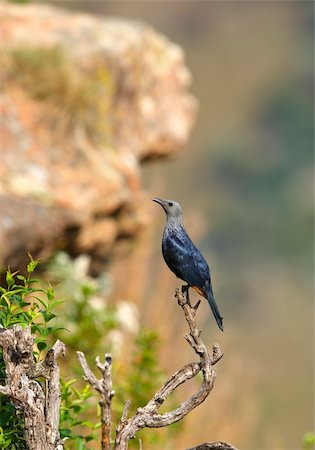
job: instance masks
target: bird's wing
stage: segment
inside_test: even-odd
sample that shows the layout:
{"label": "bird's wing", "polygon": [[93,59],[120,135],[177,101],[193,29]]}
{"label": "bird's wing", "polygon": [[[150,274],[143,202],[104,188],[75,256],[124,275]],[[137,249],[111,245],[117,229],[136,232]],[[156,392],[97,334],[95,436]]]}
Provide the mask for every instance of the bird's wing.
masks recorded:
{"label": "bird's wing", "polygon": [[176,276],[187,282],[191,286],[196,286],[203,288],[205,284],[209,279],[209,268],[207,263],[200,252],[195,246],[189,237],[186,232],[169,235],[164,242],[163,254],[166,262],[170,269],[174,272]]}
{"label": "bird's wing", "polygon": [[173,235],[172,236],[168,235],[163,241],[162,248],[163,255],[166,263],[170,269],[170,270],[174,272],[177,277],[182,278],[180,272],[180,268],[183,262],[184,252],[184,248],[182,242]]}
{"label": "bird's wing", "polygon": [[199,286],[202,287],[200,286],[204,287],[209,281],[211,287],[210,272],[210,270],[206,261],[203,256],[200,252],[194,245],[192,242],[192,257],[193,263],[190,265],[194,268],[193,269],[194,276],[196,271],[196,277],[198,273],[198,276],[201,281],[202,279],[202,285]]}

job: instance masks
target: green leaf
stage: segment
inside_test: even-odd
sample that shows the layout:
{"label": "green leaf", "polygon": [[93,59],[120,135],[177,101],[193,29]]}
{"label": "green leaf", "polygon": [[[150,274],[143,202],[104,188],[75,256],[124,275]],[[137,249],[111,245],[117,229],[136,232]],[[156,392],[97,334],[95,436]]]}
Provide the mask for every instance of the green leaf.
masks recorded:
{"label": "green leaf", "polygon": [[6,273],[6,281],[9,289],[14,283],[14,278],[12,273],[8,271]]}
{"label": "green leaf", "polygon": [[27,266],[27,270],[30,275],[33,271],[34,271],[37,266],[39,262],[38,261],[33,259],[30,253],[28,253],[28,255],[30,259],[30,261]]}
{"label": "green leaf", "polygon": [[43,317],[45,321],[45,322],[49,322],[51,320],[57,316],[53,313],[49,312],[48,313],[46,312],[42,312]]}
{"label": "green leaf", "polygon": [[35,324],[31,326],[31,333],[34,334],[37,332],[39,332],[41,335],[41,331],[42,329],[39,325]]}
{"label": "green leaf", "polygon": [[75,443],[76,441],[76,450],[85,450],[85,445],[83,439],[83,438],[78,436],[78,438],[77,436]]}
{"label": "green leaf", "polygon": [[71,435],[71,429],[67,428],[60,428],[59,430],[61,438],[70,437]]}
{"label": "green leaf", "polygon": [[54,291],[50,286],[47,290],[46,294],[49,301],[55,300],[54,299],[55,295]]}
{"label": "green leaf", "polygon": [[51,334],[56,332],[57,331],[62,330],[66,330],[66,328],[62,327],[55,326],[53,327],[47,327],[47,334]]}
{"label": "green leaf", "polygon": [[39,350],[40,351],[44,350],[47,346],[46,342],[42,341],[41,341],[37,343],[37,346]]}
{"label": "green leaf", "polygon": [[46,310],[47,310],[49,306],[47,302],[39,297],[35,297],[37,301],[38,301],[43,305]]}
{"label": "green leaf", "polygon": [[25,283],[26,279],[23,275],[19,275],[18,273],[17,278],[18,279],[21,281],[24,281]]}
{"label": "green leaf", "polygon": [[34,278],[30,278],[27,280],[29,285],[33,283],[35,283],[39,282],[39,280]]}

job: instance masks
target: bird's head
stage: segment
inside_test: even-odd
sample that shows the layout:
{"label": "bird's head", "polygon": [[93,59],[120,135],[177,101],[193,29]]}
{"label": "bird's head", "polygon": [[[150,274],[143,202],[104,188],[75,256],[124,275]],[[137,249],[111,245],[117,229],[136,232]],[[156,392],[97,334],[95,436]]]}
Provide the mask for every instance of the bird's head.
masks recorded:
{"label": "bird's head", "polygon": [[161,205],[166,213],[168,218],[174,219],[183,217],[182,216],[182,212],[181,207],[177,201],[172,200],[156,198],[151,199],[157,203]]}

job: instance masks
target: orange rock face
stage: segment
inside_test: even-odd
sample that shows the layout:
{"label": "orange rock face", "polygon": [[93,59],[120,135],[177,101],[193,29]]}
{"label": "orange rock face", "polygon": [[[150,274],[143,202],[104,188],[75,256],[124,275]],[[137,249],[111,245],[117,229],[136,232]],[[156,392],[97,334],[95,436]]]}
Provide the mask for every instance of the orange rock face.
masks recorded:
{"label": "orange rock face", "polygon": [[23,261],[28,251],[45,259],[58,248],[65,248],[74,253],[85,252],[106,257],[111,251],[115,242],[120,236],[131,237],[137,234],[147,220],[141,206],[141,162],[171,154],[180,150],[187,141],[195,118],[196,102],[189,93],[190,75],[184,63],[181,49],[147,26],[132,22],[95,18],[87,15],[70,13],[53,7],[37,5],[22,6],[0,3],[0,142],[1,150],[0,175],[0,267],[10,264],[12,269]]}

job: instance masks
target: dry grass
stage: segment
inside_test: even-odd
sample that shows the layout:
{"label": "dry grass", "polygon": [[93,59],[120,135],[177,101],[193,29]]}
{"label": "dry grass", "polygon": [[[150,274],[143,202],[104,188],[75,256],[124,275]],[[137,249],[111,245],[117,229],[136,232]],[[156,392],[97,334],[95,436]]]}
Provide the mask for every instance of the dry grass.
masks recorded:
{"label": "dry grass", "polygon": [[112,75],[101,58],[96,55],[87,68],[83,68],[76,62],[71,60],[69,56],[62,47],[54,46],[55,47],[20,48],[8,51],[3,57],[5,70],[2,76],[6,88],[13,89],[19,88],[34,100],[47,105],[45,112],[46,120],[53,122],[60,138],[78,129],[85,133],[91,141],[97,144],[108,144],[111,138],[111,129],[109,117],[114,93],[114,84]]}

